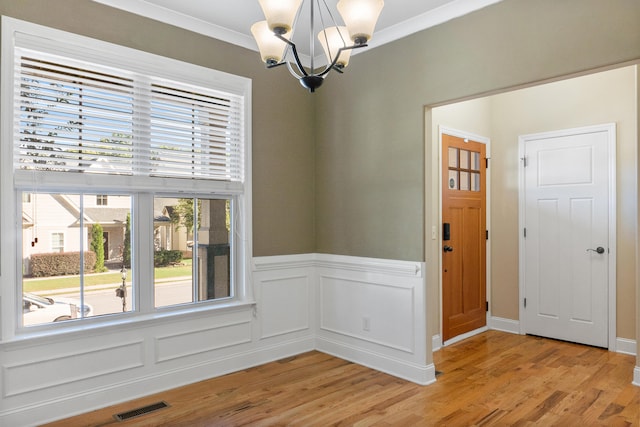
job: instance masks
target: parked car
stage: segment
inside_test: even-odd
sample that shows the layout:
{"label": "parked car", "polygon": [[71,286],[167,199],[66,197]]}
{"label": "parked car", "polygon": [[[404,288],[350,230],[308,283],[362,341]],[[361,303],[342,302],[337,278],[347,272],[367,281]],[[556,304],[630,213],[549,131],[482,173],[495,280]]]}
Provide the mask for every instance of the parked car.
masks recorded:
{"label": "parked car", "polygon": [[89,316],[93,311],[93,307],[88,304],[81,305],[80,301],[61,297],[57,298],[44,297],[24,291],[23,296],[23,325],[26,326],[60,321],[69,320],[81,317],[81,311],[83,317]]}

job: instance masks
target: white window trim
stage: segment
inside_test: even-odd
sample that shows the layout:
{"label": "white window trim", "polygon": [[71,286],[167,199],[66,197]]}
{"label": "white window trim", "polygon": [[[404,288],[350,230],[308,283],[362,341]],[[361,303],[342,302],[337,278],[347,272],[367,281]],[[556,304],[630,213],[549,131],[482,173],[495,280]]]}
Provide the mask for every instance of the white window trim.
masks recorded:
{"label": "white window trim", "polygon": [[[3,16],[2,20],[1,87],[2,131],[0,138],[0,193],[4,205],[15,207],[0,213],[0,335],[0,343],[26,339],[31,337],[83,330],[90,334],[94,326],[112,325],[119,322],[153,321],[164,317],[204,311],[214,311],[230,307],[255,304],[251,276],[252,236],[251,80],[246,78],[74,34]],[[153,278],[138,270],[135,280],[144,285],[137,287],[144,295],[138,295],[142,302],[141,311],[132,315],[106,316],[81,322],[70,322],[63,325],[45,325],[31,331],[18,329],[20,310],[17,283],[21,282],[21,205],[17,197],[19,189],[33,187],[33,180],[18,180],[13,171],[13,119],[14,39],[19,32],[21,40],[32,40],[36,49],[89,60],[96,57],[96,62],[108,65],[110,59],[116,67],[145,73],[152,72],[157,76],[198,86],[211,87],[244,96],[244,165],[245,181],[239,194],[238,183],[223,182],[203,183],[196,180],[182,180],[179,186],[168,180],[164,190],[204,197],[214,194],[236,197],[235,268],[235,298],[221,304],[207,304],[180,306],[170,310],[149,310],[144,303],[152,304]],[[86,192],[106,194],[113,191],[112,183],[118,184],[123,191],[129,185],[127,177],[112,176],[106,181],[104,176],[83,176]],[[62,176],[54,185],[40,185],[37,190],[56,191],[79,191],[74,177]],[[150,197],[141,205],[152,206],[152,194],[143,192],[158,189],[157,182],[137,182],[134,190],[142,197]],[[152,235],[153,224],[141,209],[131,213],[139,227],[150,227],[152,230],[140,230],[146,235]],[[153,247],[152,239],[145,243]]]}
{"label": "white window trim", "polygon": [[[53,252],[54,248],[53,242],[54,244],[53,236],[56,235],[61,235],[62,237],[62,251],[58,251],[60,252],[64,252],[65,251],[66,239],[66,235],[64,231],[54,231],[50,233],[50,248]],[[59,247],[55,247],[56,250],[60,249]]]}

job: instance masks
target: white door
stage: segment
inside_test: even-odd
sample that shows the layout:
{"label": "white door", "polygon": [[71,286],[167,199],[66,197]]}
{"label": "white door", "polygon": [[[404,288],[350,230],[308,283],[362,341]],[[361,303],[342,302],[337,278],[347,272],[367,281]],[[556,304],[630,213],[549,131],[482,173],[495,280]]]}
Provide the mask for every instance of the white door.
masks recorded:
{"label": "white door", "polygon": [[524,276],[524,307],[525,333],[603,347],[608,347],[609,311],[609,262],[612,257],[610,221],[616,223],[610,212],[615,212],[610,203],[615,201],[610,180],[615,163],[615,125],[608,125],[526,136],[521,137],[521,149],[523,153],[524,203],[523,221],[524,227],[522,239]]}

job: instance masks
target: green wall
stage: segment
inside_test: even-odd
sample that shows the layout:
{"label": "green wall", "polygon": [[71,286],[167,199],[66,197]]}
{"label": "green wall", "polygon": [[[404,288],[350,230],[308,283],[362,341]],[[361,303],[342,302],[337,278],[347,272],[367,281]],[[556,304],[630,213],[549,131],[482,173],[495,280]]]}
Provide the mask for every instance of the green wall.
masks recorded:
{"label": "green wall", "polygon": [[429,129],[426,148],[423,107],[441,104],[635,60],[640,58],[640,2],[635,0],[505,0],[487,8],[355,56],[344,75],[332,75],[317,93],[316,190],[316,221],[317,251],[325,253],[423,261],[437,260],[435,243],[424,244],[425,224],[431,225],[437,212],[437,200],[432,197],[434,185],[432,174],[424,167],[431,164],[431,138]]}
{"label": "green wall", "polygon": [[314,217],[314,150],[313,99],[293,81],[285,69],[266,70],[260,60],[258,53],[179,28],[157,22],[86,0],[0,0],[0,14],[95,38],[125,46],[251,78],[253,105],[252,121],[253,135],[253,250],[255,256],[307,253],[315,252]]}

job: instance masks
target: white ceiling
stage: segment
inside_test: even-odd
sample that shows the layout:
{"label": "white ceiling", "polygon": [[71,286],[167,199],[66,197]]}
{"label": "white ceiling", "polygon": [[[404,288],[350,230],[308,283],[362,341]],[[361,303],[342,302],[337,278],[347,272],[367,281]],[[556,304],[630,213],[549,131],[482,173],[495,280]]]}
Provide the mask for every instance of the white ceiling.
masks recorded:
{"label": "white ceiling", "polygon": [[[257,51],[257,47],[250,32],[251,25],[257,21],[264,20],[264,16],[257,0],[92,0],[97,2],[193,31]],[[374,35],[369,44],[370,49],[482,8],[502,0],[387,0],[378,21]],[[303,6],[305,12],[300,15],[293,40],[302,56],[309,57],[308,35],[301,39],[303,34],[308,34],[307,0]],[[335,9],[336,0],[326,0],[336,19],[340,19]],[[321,48],[316,48],[316,55],[322,52]]]}

